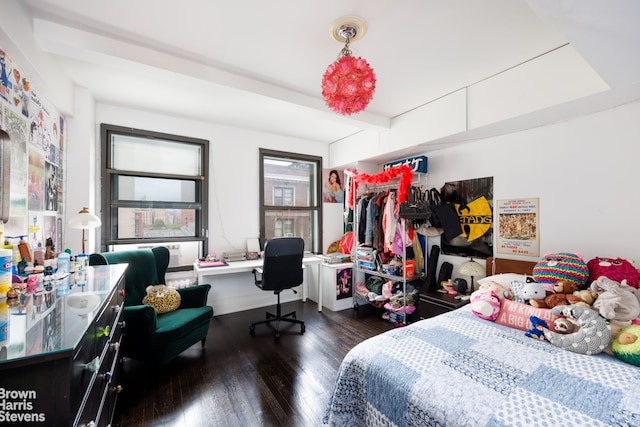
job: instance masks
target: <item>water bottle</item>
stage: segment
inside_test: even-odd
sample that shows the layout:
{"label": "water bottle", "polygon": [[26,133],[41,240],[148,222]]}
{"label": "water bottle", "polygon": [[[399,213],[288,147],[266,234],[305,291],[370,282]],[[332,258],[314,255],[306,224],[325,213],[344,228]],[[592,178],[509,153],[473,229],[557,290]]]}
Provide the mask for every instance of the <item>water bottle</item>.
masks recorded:
{"label": "water bottle", "polygon": [[57,266],[57,272],[61,274],[71,273],[70,272],[70,255],[66,252],[62,252],[58,255]]}

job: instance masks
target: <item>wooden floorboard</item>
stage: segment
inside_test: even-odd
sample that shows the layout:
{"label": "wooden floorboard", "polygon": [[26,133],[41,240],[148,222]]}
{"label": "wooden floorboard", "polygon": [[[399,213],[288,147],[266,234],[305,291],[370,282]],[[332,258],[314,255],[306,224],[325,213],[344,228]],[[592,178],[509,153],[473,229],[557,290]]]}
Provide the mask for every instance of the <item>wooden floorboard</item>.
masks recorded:
{"label": "wooden floorboard", "polygon": [[265,319],[265,308],[213,317],[204,351],[198,344],[185,351],[178,357],[162,367],[150,367],[132,360],[126,360],[121,379],[123,390],[118,398],[113,427],[137,427],[219,426],[230,427],[276,426],[307,427],[320,426],[334,383],[339,365],[348,351],[361,341],[393,328],[391,324],[381,319],[382,311],[369,306],[335,312],[326,309],[319,313],[315,302],[297,302],[283,304],[283,312],[297,310],[297,318],[305,320],[306,332],[300,336],[300,325],[281,324],[281,337],[276,340],[270,327],[263,325],[256,326],[255,335],[249,335],[250,322]]}

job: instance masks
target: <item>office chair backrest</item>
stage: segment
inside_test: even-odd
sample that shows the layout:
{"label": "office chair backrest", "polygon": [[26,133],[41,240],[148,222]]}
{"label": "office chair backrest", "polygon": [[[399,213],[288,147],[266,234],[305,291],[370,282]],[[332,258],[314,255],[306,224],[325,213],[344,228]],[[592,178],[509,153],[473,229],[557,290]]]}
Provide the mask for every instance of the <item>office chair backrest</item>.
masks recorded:
{"label": "office chair backrest", "polygon": [[303,280],[303,275],[302,262],[304,251],[304,239],[297,237],[286,237],[284,238],[275,238],[268,241],[265,247],[262,281],[262,290],[269,290],[288,289],[302,284]]}

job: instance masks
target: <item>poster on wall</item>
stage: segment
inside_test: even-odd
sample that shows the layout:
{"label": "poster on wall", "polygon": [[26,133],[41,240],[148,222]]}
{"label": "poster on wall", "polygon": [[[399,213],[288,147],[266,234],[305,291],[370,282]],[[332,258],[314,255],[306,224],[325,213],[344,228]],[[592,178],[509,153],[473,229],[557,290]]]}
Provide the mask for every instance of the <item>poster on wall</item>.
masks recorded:
{"label": "poster on wall", "polygon": [[352,268],[345,268],[343,269],[338,269],[336,273],[336,299],[338,300],[352,297]]}
{"label": "poster on wall", "polygon": [[497,238],[497,253],[535,257],[538,258],[540,253],[538,221],[539,217],[539,198],[523,198],[517,199],[497,200],[496,205],[498,233]]}
{"label": "poster on wall", "polygon": [[345,191],[343,185],[344,180],[343,171],[324,169],[323,172],[323,202],[328,203],[343,203]]}
{"label": "poster on wall", "polygon": [[441,249],[444,254],[467,257],[482,258],[493,256],[493,213],[492,209],[493,197],[493,176],[475,179],[451,182],[445,183],[441,190],[442,200],[454,204],[459,217],[463,233],[449,240],[442,236],[441,241]]}

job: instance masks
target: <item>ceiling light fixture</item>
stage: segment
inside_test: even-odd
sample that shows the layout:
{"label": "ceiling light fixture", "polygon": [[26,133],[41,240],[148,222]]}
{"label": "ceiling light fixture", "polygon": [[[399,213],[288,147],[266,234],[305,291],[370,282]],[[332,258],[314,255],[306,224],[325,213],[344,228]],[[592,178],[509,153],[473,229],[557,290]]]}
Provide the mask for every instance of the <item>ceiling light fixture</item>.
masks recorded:
{"label": "ceiling light fixture", "polygon": [[345,115],[350,115],[364,110],[372,98],[375,90],[376,80],[374,72],[365,59],[351,56],[350,43],[361,38],[366,30],[364,21],[357,17],[352,16],[338,19],[334,23],[331,30],[332,37],[337,41],[346,43],[337,60],[328,66],[322,78],[322,95],[328,107],[338,113]]}

